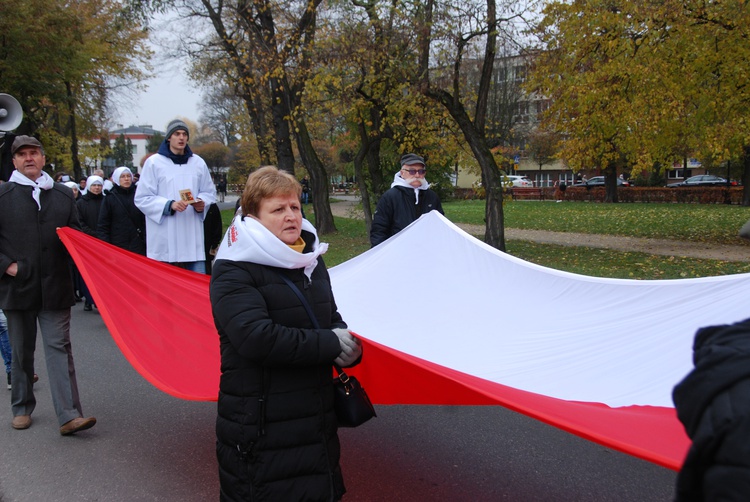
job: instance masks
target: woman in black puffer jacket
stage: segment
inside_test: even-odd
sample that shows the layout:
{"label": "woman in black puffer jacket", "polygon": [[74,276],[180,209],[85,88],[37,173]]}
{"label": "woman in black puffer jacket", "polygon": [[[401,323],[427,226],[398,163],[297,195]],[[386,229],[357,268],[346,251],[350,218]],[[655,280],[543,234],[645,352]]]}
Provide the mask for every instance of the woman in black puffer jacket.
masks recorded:
{"label": "woman in black puffer jacket", "polygon": [[145,224],[145,216],[134,204],[136,186],[133,182],[132,172],[126,167],[119,167],[114,172],[112,177],[114,185],[105,198],[101,211],[97,231],[97,236],[104,241],[137,254],[146,255]]}
{"label": "woman in black puffer jacket", "polygon": [[[264,167],[251,174],[242,197],[242,213],[249,216],[236,216],[221,244],[214,264],[210,292],[214,320],[220,337],[221,373],[216,430],[222,501],[337,501],[345,492],[339,461],[340,449],[333,403],[332,365],[334,361],[345,367],[358,363],[361,353],[359,343],[347,329],[336,307],[327,270],[321,257],[328,245],[319,243],[314,227],[301,217],[300,186],[294,177],[274,167]],[[319,325],[316,330],[301,301],[281,275],[295,283],[310,305]]]}

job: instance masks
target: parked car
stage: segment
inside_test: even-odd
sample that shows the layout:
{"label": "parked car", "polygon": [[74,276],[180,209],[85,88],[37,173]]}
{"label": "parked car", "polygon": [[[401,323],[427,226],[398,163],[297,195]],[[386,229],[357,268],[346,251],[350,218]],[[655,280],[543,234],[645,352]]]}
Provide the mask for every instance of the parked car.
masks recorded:
{"label": "parked car", "polygon": [[[688,178],[680,182],[668,184],[667,187],[685,187],[708,186],[726,186],[728,183],[726,179],[715,175],[697,175]],[[733,185],[737,182],[730,183]]]}
{"label": "parked car", "polygon": [[[588,187],[588,188],[595,187],[605,187],[605,176],[595,176],[585,181],[577,182],[573,184],[573,186]],[[629,182],[619,178],[617,178],[617,187],[626,187],[631,186]]]}
{"label": "parked car", "polygon": [[533,181],[526,176],[516,175],[503,175],[503,185],[506,187],[533,187],[534,185]]}

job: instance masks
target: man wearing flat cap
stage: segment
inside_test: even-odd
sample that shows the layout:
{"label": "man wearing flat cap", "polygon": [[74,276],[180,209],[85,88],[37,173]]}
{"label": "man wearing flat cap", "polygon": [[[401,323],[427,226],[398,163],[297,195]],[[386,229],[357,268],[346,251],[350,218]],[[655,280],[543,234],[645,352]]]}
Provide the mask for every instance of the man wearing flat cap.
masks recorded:
{"label": "man wearing flat cap", "polygon": [[370,234],[371,247],[374,247],[402,230],[417,219],[423,214],[436,210],[444,214],[438,195],[430,189],[429,185],[425,179],[426,169],[424,158],[412,153],[402,155],[400,162],[401,168],[395,175],[391,188],[382,195],[378,202],[372,223]]}
{"label": "man wearing flat cap", "polygon": [[189,128],[182,120],[173,120],[168,124],[166,136],[156,155],[149,157],[144,165],[134,198],[135,205],[146,217],[146,251],[147,257],[201,273],[206,273],[203,222],[206,214],[205,209],[216,200],[216,190],[207,166],[203,159],[193,153],[188,145]]}
{"label": "man wearing flat cap", "polygon": [[59,227],[70,227],[80,231],[79,219],[72,190],[60,183],[56,183],[42,169],[46,161],[41,143],[35,138],[28,136],[17,136],[10,148],[14,169],[7,183],[0,185],[0,270],[4,271],[0,277],[0,306],[6,315],[12,350],[11,380],[12,428],[20,430],[30,428],[32,421],[31,416],[36,404],[33,390],[34,372],[34,355],[38,323],[42,336],[52,400],[62,435],[69,435],[92,427],[97,421],[92,417],[84,418],[80,402],[69,332],[72,307],[75,303],[68,253],[55,231]]}

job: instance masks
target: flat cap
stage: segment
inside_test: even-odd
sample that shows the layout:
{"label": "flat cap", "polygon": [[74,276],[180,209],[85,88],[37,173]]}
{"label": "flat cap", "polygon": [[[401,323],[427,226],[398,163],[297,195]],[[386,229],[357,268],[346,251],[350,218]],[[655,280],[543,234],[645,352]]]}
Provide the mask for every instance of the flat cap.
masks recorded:
{"label": "flat cap", "polygon": [[11,155],[15,155],[17,150],[23,147],[30,146],[37,147],[43,150],[43,147],[39,140],[33,137],[25,135],[22,135],[15,138],[11,147]]}
{"label": "flat cap", "polygon": [[423,166],[425,166],[424,158],[418,155],[411,153],[409,153],[402,156],[400,162],[401,166],[408,165],[420,164]]}

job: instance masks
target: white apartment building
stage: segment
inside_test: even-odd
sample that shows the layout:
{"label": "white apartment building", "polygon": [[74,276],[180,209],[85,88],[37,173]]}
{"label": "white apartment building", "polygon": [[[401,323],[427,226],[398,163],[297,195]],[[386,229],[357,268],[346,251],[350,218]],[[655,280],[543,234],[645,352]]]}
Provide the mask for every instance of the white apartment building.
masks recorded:
{"label": "white apartment building", "polygon": [[120,123],[117,129],[110,131],[110,141],[112,145],[122,135],[132,143],[132,165],[140,172],[147,153],[146,147],[150,138],[157,134],[164,136],[165,132],[156,130],[150,125],[132,125],[124,128]]}

